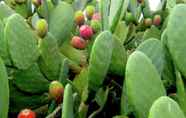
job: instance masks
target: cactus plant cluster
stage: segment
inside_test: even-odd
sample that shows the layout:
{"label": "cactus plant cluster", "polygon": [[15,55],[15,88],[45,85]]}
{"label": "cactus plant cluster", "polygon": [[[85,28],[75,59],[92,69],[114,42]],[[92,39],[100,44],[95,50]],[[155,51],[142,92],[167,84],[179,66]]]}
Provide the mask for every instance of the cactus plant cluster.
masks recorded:
{"label": "cactus plant cluster", "polygon": [[186,4],[185,0],[162,0],[157,11],[151,11],[148,0],[45,0],[3,0],[0,4],[0,108],[0,118],[102,118],[186,118],[186,93],[185,89],[186,83],[186,60],[185,62],[186,55],[185,51],[186,43]]}

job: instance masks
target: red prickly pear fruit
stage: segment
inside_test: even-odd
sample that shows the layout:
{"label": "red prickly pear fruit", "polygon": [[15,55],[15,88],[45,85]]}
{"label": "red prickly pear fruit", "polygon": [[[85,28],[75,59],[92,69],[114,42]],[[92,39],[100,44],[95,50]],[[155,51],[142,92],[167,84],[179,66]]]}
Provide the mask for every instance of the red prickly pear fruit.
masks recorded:
{"label": "red prickly pear fruit", "polygon": [[58,81],[52,81],[49,86],[49,94],[51,98],[56,100],[57,102],[62,100],[63,95],[64,91],[64,88],[62,84]]}
{"label": "red prickly pear fruit", "polygon": [[80,28],[80,36],[84,38],[85,39],[90,39],[92,37],[93,33],[93,31],[91,27],[87,25],[82,25]]}
{"label": "red prickly pear fruit", "polygon": [[83,12],[80,10],[76,12],[75,15],[75,21],[77,25],[81,25],[85,22],[85,18]]}
{"label": "red prickly pear fruit", "polygon": [[80,49],[84,49],[85,48],[87,43],[86,42],[85,40],[78,36],[74,36],[71,41],[71,45],[75,48]]}
{"label": "red prickly pear fruit", "polygon": [[37,7],[38,7],[42,4],[42,0],[32,0],[32,3]]}
{"label": "red prickly pear fruit", "polygon": [[100,21],[96,20],[92,20],[91,22],[91,26],[94,32],[95,33],[99,32],[101,29],[101,25]]}
{"label": "red prickly pear fruit", "polygon": [[146,27],[150,27],[152,24],[152,19],[150,18],[146,18],[144,21],[144,23]]}
{"label": "red prickly pear fruit", "polygon": [[48,24],[46,20],[45,19],[42,19],[38,20],[36,24],[36,28],[37,34],[41,37],[43,37],[47,34],[48,30]]}
{"label": "red prickly pear fruit", "polygon": [[20,113],[19,113],[17,118],[36,118],[36,116],[35,112],[31,111],[33,110],[27,109],[22,110]]}
{"label": "red prickly pear fruit", "polygon": [[92,17],[92,20],[96,20],[100,21],[101,19],[101,17],[100,13],[94,13]]}
{"label": "red prickly pear fruit", "polygon": [[85,10],[87,18],[90,19],[91,19],[93,15],[95,12],[95,7],[91,5],[87,6]]}
{"label": "red prickly pear fruit", "polygon": [[161,24],[161,16],[159,15],[155,15],[153,19],[153,25],[158,26]]}

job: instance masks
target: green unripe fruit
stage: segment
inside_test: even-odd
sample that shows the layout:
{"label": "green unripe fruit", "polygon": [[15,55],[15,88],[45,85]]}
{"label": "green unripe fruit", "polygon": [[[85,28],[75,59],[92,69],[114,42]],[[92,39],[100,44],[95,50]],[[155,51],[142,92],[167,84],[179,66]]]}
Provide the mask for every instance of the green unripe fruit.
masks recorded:
{"label": "green unripe fruit", "polygon": [[129,23],[132,22],[136,21],[135,20],[135,18],[131,12],[127,12],[125,17],[125,21]]}
{"label": "green unripe fruit", "polygon": [[95,33],[99,32],[101,29],[101,25],[100,21],[96,20],[92,20],[91,22],[91,26],[94,32]]}
{"label": "green unripe fruit", "polygon": [[49,94],[51,98],[56,100],[57,101],[61,101],[62,97],[63,97],[64,89],[63,85],[58,81],[54,81],[50,83],[49,88]]}
{"label": "green unripe fruit", "polygon": [[151,18],[147,18],[144,20],[144,24],[146,27],[150,27],[152,24],[152,19]]}
{"label": "green unripe fruit", "polygon": [[75,15],[75,21],[77,25],[82,25],[85,21],[84,15],[82,11],[80,10],[76,12]]}
{"label": "green unripe fruit", "polygon": [[88,19],[91,19],[93,15],[95,12],[95,7],[91,5],[90,5],[86,7],[85,12],[86,10],[86,15]]}
{"label": "green unripe fruit", "polygon": [[46,20],[45,19],[42,19],[38,20],[36,24],[36,28],[37,34],[41,37],[43,37],[47,34],[48,30],[48,24]]}

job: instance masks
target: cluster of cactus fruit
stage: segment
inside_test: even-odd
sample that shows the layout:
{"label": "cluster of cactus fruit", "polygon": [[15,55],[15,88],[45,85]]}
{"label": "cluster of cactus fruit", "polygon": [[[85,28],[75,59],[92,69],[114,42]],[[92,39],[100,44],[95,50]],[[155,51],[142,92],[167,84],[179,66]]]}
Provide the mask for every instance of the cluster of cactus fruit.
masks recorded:
{"label": "cluster of cactus fruit", "polygon": [[[94,33],[98,33],[101,29],[101,18],[100,14],[95,12],[95,7],[91,5],[90,5],[88,6],[87,6],[84,13],[82,12],[84,11],[80,10],[75,13],[75,17],[74,17],[76,25],[77,25],[77,29],[79,29],[79,35],[81,36],[74,36],[71,41],[71,43],[74,48],[81,49],[85,49],[89,41],[92,37]],[[88,21],[85,21],[86,18]],[[92,21],[89,21],[90,19]],[[84,14],[85,12],[85,16]],[[91,23],[88,23],[89,22]]]}
{"label": "cluster of cactus fruit", "polygon": [[186,54],[184,50],[186,46],[186,4],[185,0],[162,0],[156,12],[151,10],[149,0],[51,0],[5,0],[0,2],[0,106],[0,118],[88,118],[186,118],[186,95],[185,91],[186,65]]}

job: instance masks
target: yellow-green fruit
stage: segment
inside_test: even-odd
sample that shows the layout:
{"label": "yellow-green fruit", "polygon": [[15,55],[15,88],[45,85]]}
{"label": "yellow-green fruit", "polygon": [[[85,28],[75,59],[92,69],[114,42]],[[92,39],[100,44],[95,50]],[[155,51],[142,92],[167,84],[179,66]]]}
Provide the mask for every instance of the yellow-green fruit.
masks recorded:
{"label": "yellow-green fruit", "polygon": [[63,97],[64,89],[63,85],[58,81],[52,81],[49,86],[49,93],[50,97],[56,100],[57,101],[61,101],[62,97]]}
{"label": "yellow-green fruit", "polygon": [[80,10],[76,12],[75,15],[75,21],[77,25],[82,25],[83,24],[85,20],[83,12]]}
{"label": "yellow-green fruit", "polygon": [[86,10],[85,8],[87,18],[91,19],[93,15],[95,12],[95,7],[91,5],[90,5],[86,7]]}
{"label": "yellow-green fruit", "polygon": [[91,22],[91,26],[94,32],[95,33],[99,32],[101,29],[101,22],[97,20],[92,20]]}
{"label": "yellow-green fruit", "polygon": [[41,37],[43,37],[47,34],[48,30],[48,24],[46,20],[45,19],[42,19],[38,20],[36,24],[36,28],[37,34]]}

